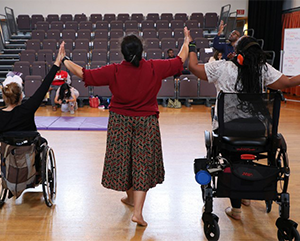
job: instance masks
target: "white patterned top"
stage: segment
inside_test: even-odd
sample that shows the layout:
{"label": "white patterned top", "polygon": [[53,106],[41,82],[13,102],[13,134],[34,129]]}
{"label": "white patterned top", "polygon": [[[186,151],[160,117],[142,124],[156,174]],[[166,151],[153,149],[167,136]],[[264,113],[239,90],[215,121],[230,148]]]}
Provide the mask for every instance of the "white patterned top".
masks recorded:
{"label": "white patterned top", "polygon": [[[206,63],[204,66],[207,77],[209,83],[214,83],[218,95],[220,91],[227,92],[235,92],[235,86],[237,79],[238,71],[238,67],[231,61],[219,60],[221,61],[215,61],[210,63]],[[262,73],[262,84],[263,84],[262,88],[271,84],[277,81],[283,74],[277,70],[273,67],[267,63],[267,69],[263,68]],[[218,128],[217,118],[213,119],[213,130]],[[216,117],[216,110],[215,112],[215,117]]]}

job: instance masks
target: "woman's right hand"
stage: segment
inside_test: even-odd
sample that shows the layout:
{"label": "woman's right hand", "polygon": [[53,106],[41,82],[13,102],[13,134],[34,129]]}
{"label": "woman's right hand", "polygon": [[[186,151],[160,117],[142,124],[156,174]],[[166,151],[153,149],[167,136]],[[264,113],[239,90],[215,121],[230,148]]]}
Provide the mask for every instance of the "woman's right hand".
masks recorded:
{"label": "woman's right hand", "polygon": [[190,34],[190,30],[187,29],[189,28],[185,27],[184,30],[184,40],[189,43],[190,42],[193,40]]}

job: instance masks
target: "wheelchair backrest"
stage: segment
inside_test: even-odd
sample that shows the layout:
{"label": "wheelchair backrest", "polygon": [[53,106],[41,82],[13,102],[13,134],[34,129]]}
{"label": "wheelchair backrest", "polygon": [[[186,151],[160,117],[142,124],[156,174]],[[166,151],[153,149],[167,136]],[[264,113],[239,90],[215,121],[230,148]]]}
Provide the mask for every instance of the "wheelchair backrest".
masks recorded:
{"label": "wheelchair backrest", "polygon": [[238,93],[228,93],[220,92],[218,96],[217,109],[218,120],[219,128],[218,133],[220,137],[226,136],[251,138],[264,137],[268,138],[277,136],[280,111],[280,106],[282,98],[282,95],[280,91],[256,94]]}
{"label": "wheelchair backrest", "polygon": [[37,140],[40,136],[39,132],[35,131],[9,131],[11,132],[6,132],[1,134],[0,137],[0,142],[3,142],[10,145],[21,146],[26,145],[30,145]]}

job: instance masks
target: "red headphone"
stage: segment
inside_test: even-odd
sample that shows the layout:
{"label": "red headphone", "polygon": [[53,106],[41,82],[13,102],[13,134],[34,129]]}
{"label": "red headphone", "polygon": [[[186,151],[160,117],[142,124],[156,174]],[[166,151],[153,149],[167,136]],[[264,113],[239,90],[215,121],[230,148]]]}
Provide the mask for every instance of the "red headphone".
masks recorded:
{"label": "red headphone", "polygon": [[260,45],[256,42],[251,42],[247,44],[242,50],[243,51],[238,51],[240,52],[237,56],[237,61],[239,65],[243,65],[244,59],[245,55],[244,57],[244,51],[245,51],[249,48],[254,45],[256,45],[260,47]]}

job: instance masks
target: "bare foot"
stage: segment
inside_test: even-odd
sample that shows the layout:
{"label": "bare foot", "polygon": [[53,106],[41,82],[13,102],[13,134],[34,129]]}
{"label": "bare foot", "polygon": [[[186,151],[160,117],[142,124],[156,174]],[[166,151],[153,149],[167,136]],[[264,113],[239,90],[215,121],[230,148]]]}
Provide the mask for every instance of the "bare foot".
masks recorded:
{"label": "bare foot", "polygon": [[133,201],[129,201],[129,198],[128,197],[124,197],[121,199],[121,203],[122,201],[123,203],[132,207],[134,207],[134,205]]}
{"label": "bare foot", "polygon": [[147,222],[145,222],[142,216],[138,217],[134,216],[132,216],[132,221],[137,223],[139,225],[145,227],[148,225]]}

